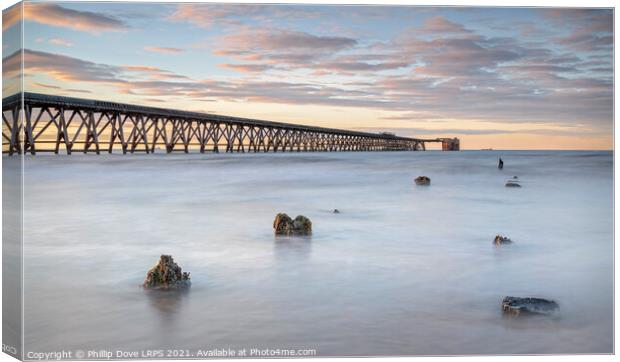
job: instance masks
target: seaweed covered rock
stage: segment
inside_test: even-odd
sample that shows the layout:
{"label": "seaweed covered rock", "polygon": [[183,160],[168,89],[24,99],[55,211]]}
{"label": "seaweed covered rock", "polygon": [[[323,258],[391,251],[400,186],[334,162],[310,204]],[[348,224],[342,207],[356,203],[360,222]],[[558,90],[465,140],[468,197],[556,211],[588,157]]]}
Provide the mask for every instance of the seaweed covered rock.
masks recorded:
{"label": "seaweed covered rock", "polygon": [[431,181],[429,177],[425,176],[420,176],[416,178],[415,179],[414,181],[416,185],[421,185],[426,186],[430,185]]}
{"label": "seaweed covered rock", "polygon": [[494,239],[494,244],[497,245],[509,244],[513,242],[512,241],[510,238],[500,235],[496,235]]}
{"label": "seaweed covered rock", "polygon": [[293,220],[285,213],[278,213],[275,218],[273,225],[274,230],[276,235],[289,235],[291,232],[293,224]]}
{"label": "seaweed covered rock", "polygon": [[191,286],[190,273],[186,272],[182,272],[182,268],[177,264],[174,261],[171,255],[161,255],[158,263],[147,272],[146,278],[143,284],[144,288],[155,289],[186,288]]}
{"label": "seaweed covered rock", "polygon": [[276,235],[307,235],[311,234],[312,230],[312,222],[306,217],[301,215],[297,216],[294,220],[290,218],[287,214],[283,213],[278,213],[275,218],[273,225],[274,230]]}
{"label": "seaweed covered rock", "polygon": [[502,308],[503,312],[512,316],[517,316],[531,314],[537,314],[550,315],[556,313],[559,309],[559,305],[554,301],[540,298],[524,297],[518,297],[506,296],[502,302]]}
{"label": "seaweed covered rock", "polygon": [[312,230],[312,223],[309,218],[306,217],[301,215],[298,215],[293,221],[293,233],[305,235],[307,235],[311,234]]}

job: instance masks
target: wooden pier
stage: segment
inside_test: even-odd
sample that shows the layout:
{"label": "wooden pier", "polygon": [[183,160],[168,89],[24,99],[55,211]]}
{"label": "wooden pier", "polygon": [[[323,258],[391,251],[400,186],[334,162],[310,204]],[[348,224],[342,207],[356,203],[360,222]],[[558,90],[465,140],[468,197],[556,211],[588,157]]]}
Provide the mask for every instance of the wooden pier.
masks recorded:
{"label": "wooden pier", "polygon": [[[3,98],[3,153],[10,155],[26,153],[34,155],[40,152],[66,153],[79,152],[87,153],[118,152],[126,153],[183,152],[197,151],[202,152],[313,152],[342,151],[426,151],[426,143],[433,142],[442,143],[443,150],[458,150],[458,139],[422,139],[402,137],[387,133],[371,133],[284,123],[126,104],[32,93],[25,93]],[[456,142],[457,147],[445,147]]]}

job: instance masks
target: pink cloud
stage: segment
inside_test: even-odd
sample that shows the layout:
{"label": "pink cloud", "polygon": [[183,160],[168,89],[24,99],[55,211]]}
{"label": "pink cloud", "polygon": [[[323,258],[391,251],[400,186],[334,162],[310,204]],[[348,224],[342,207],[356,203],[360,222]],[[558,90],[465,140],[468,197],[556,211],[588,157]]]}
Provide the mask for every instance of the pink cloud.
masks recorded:
{"label": "pink cloud", "polygon": [[49,43],[53,45],[58,45],[67,47],[71,47],[75,44],[70,41],[62,38],[51,38],[53,39],[49,39],[48,42]]}
{"label": "pink cloud", "polygon": [[2,16],[2,23],[3,21],[2,27],[3,31],[20,22],[22,17],[22,3],[19,3],[3,11]]}
{"label": "pink cloud", "polygon": [[242,25],[240,18],[249,18],[262,23],[269,23],[275,19],[282,19],[303,18],[301,19],[316,18],[322,14],[319,12],[306,9],[293,5],[289,6],[283,5],[253,4],[179,4],[174,11],[168,18],[168,20],[178,22],[187,22],[199,27],[206,28],[210,28],[215,25],[222,26],[232,25],[237,26]]}
{"label": "pink cloud", "polygon": [[239,54],[262,51],[268,52],[277,51],[314,51],[323,52],[327,51],[332,52],[350,48],[356,45],[357,41],[351,38],[336,36],[319,36],[303,32],[279,29],[251,28],[247,28],[242,31],[221,37],[218,42],[222,52],[239,52]]}
{"label": "pink cloud", "polygon": [[[321,36],[308,33],[269,28],[245,28],[240,31],[220,37],[216,42],[216,49],[212,52],[217,56],[230,57],[244,64],[235,64],[227,63],[221,66],[244,72],[255,72],[272,70],[276,68],[289,70],[302,69],[308,69],[315,72],[320,71],[324,74],[334,72],[353,75],[357,72],[367,72],[397,69],[406,67],[410,64],[405,61],[392,61],[389,54],[365,53],[358,53],[358,43],[356,39],[345,37]],[[350,55],[346,52],[356,52]]]}
{"label": "pink cloud", "polygon": [[[125,23],[115,18],[102,14],[91,12],[74,10],[50,3],[25,3],[23,6],[23,13],[25,21],[32,21],[48,25],[68,28],[95,33],[106,31],[121,31],[127,28]],[[18,5],[9,11],[3,14],[3,30],[4,30],[14,25],[21,20],[21,10]]]}
{"label": "pink cloud", "polygon": [[434,16],[427,19],[424,23],[423,27],[416,32],[420,33],[437,35],[444,34],[467,33],[467,34],[472,33],[462,25],[448,20],[442,16]]}
{"label": "pink cloud", "polygon": [[168,54],[178,54],[183,53],[186,51],[183,49],[171,47],[150,46],[149,46],[147,46],[143,49],[149,52],[159,53]]}

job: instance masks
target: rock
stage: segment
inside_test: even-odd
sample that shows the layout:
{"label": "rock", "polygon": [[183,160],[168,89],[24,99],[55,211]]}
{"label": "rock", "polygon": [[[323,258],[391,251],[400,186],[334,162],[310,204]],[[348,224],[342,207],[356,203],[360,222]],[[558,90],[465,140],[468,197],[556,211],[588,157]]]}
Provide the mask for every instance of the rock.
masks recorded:
{"label": "rock", "polygon": [[513,176],[514,181],[515,180],[518,179],[518,176]]}
{"label": "rock", "polygon": [[524,297],[526,298],[507,296],[502,300],[502,309],[504,313],[514,316],[517,316],[525,314],[538,314],[549,315],[559,311],[559,306],[555,301],[538,298]]}
{"label": "rock", "polygon": [[276,235],[289,235],[291,232],[293,224],[293,220],[285,213],[278,213],[275,218],[273,225],[274,230]]}
{"label": "rock", "polygon": [[503,169],[504,163],[502,159],[500,157],[498,163],[498,168],[501,169]]}
{"label": "rock", "polygon": [[502,236],[503,235],[496,235],[495,239],[494,240],[494,244],[499,245],[512,243],[512,241],[510,238]]}
{"label": "rock", "polygon": [[415,179],[415,184],[418,185],[430,185],[431,181],[431,180],[429,177],[425,176],[420,176],[416,178]]}
{"label": "rock", "polygon": [[278,213],[274,221],[273,226],[276,235],[310,235],[312,232],[312,223],[307,217],[300,215],[293,220],[285,213]]}
{"label": "rock", "polygon": [[337,209],[334,209],[333,212],[334,214],[338,214],[341,212]]}
{"label": "rock", "polygon": [[512,187],[519,188],[522,186],[517,182],[519,181],[513,180],[508,180],[505,185],[507,187]]}
{"label": "rock", "polygon": [[293,220],[293,233],[299,233],[297,234],[307,235],[311,234],[312,230],[312,223],[307,217],[300,215]]}
{"label": "rock", "polygon": [[144,288],[157,289],[182,288],[186,288],[191,286],[190,273],[186,272],[182,272],[182,268],[176,264],[171,255],[161,255],[158,263],[147,272],[146,278],[143,284]]}

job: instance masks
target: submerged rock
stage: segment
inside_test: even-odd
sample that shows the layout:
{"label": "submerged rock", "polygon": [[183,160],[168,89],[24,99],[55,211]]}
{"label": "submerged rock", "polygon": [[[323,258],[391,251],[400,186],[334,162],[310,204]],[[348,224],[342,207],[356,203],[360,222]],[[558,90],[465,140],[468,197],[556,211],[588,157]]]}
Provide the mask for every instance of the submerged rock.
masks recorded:
{"label": "submerged rock", "polygon": [[186,272],[182,272],[182,268],[175,263],[171,255],[161,255],[158,263],[147,272],[146,278],[143,284],[144,288],[155,289],[186,288],[191,286],[190,273]]}
{"label": "submerged rock", "polygon": [[559,306],[555,301],[538,298],[524,297],[526,298],[507,296],[502,300],[502,309],[504,313],[514,316],[517,316],[527,314],[538,314],[549,315],[559,311]]}
{"label": "submerged rock", "polygon": [[508,180],[505,185],[507,187],[511,187],[520,188],[521,186],[518,182],[517,180]]}
{"label": "submerged rock", "polygon": [[510,238],[502,236],[503,235],[496,235],[496,237],[494,239],[494,244],[497,245],[508,244],[512,243],[512,240]]}
{"label": "submerged rock", "polygon": [[306,217],[302,215],[297,216],[294,220],[289,217],[286,213],[278,213],[274,221],[273,226],[276,235],[307,235],[311,234],[312,230],[312,222]]}
{"label": "submerged rock", "polygon": [[430,185],[431,181],[431,180],[429,177],[425,176],[420,176],[414,179],[416,185]]}

